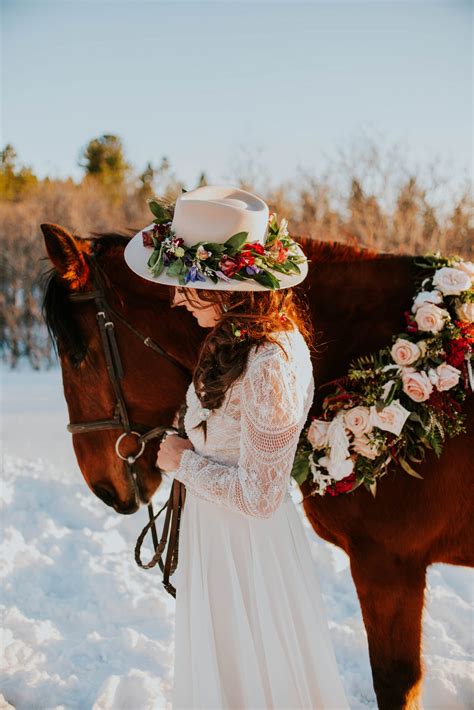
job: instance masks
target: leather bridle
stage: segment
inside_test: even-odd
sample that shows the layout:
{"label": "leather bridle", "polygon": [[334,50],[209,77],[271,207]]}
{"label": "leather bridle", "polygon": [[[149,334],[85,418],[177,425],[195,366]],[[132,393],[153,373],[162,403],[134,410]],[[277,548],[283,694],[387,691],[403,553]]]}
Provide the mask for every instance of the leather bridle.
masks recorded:
{"label": "leather bridle", "polygon": [[[94,301],[97,310],[96,314],[107,370],[116,400],[113,417],[109,419],[101,419],[84,422],[68,422],[67,430],[73,434],[116,429],[122,430],[115,442],[115,452],[124,463],[125,470],[135,492],[136,500],[140,500],[138,480],[139,473],[135,467],[136,461],[143,453],[148,442],[156,438],[161,439],[168,432],[185,436],[181,420],[179,428],[171,426],[160,426],[151,428],[130,421],[126,403],[120,383],[124,376],[124,372],[116,338],[114,318],[125,326],[148,347],[169,361],[189,378],[193,375],[184,365],[149,337],[144,335],[133,326],[107,302],[105,288],[106,277],[93,254],[87,258],[90,269],[93,290],[69,294],[68,298],[74,302]],[[169,582],[169,577],[177,566],[177,540],[179,528],[179,513],[185,497],[184,485],[174,479],[169,499],[155,516],[151,500],[148,506],[149,522],[142,532],[137,542],[135,558],[140,567],[149,568],[159,563],[164,574],[163,583],[168,592],[175,597],[175,588]],[[151,530],[155,554],[150,563],[146,564],[142,563],[140,557],[140,549],[146,533]],[[120,450],[121,441],[128,436],[136,436],[137,450],[135,454],[123,455]],[[162,538],[159,543],[155,523],[156,517],[168,506]],[[170,523],[171,535],[168,547],[166,562],[164,566],[161,559]]]}

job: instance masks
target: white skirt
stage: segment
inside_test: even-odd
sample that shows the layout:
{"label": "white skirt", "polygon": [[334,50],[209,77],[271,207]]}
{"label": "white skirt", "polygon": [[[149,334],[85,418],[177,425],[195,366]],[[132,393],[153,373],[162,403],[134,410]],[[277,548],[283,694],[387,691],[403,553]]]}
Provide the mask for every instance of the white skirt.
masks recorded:
{"label": "white skirt", "polygon": [[281,710],[288,709],[345,710],[349,707],[337,665],[328,626],[326,612],[306,532],[289,492],[285,500],[271,518],[251,518],[202,499],[188,491],[181,519],[178,567],[171,580],[176,587],[174,682],[172,700],[174,710],[218,709],[255,710],[274,708]]}

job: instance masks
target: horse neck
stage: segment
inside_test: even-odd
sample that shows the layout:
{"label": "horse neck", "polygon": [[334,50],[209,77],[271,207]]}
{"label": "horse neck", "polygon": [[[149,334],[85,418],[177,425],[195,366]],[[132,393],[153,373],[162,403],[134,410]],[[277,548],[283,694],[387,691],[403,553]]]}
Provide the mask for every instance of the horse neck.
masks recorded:
{"label": "horse neck", "polygon": [[412,296],[415,288],[412,256],[380,255],[369,259],[354,259],[347,261],[325,261],[312,264],[305,288],[312,313],[312,318],[317,334],[316,343],[319,352],[314,355],[316,385],[344,375],[349,364],[355,357],[374,353],[392,343],[392,336],[405,330],[404,312],[410,309]]}

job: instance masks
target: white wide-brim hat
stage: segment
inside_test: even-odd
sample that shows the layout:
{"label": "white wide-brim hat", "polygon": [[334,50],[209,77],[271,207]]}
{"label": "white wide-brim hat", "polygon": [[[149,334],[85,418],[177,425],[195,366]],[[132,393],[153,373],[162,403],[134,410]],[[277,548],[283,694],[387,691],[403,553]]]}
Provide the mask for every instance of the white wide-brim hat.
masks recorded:
{"label": "white wide-brim hat", "polygon": [[[222,244],[232,236],[238,233],[247,232],[245,242],[265,246],[270,215],[268,205],[258,196],[233,186],[207,185],[182,194],[176,199],[171,227],[175,235],[183,240],[183,247],[187,248],[204,241],[210,244]],[[211,290],[225,290],[248,291],[272,290],[271,286],[263,285],[251,277],[244,280],[219,278],[216,283],[208,276],[200,274],[206,280],[190,280],[185,284],[180,283],[177,276],[168,275],[165,267],[158,276],[153,274],[147,264],[154,248],[143,245],[143,234],[156,227],[156,222],[152,222],[132,237],[124,250],[124,258],[130,269],[146,280],[164,285],[197,288]],[[266,269],[279,280],[277,290],[292,287],[304,280],[308,272],[308,265],[306,257],[300,246],[294,241],[291,252],[302,260],[298,263],[299,273],[284,273],[270,268]]]}

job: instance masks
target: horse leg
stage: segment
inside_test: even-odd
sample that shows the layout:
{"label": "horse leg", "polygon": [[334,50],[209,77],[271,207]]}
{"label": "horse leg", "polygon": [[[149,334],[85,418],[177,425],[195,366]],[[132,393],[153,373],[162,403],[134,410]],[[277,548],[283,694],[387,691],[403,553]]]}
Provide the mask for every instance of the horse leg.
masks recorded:
{"label": "horse leg", "polygon": [[420,700],[422,675],[421,646],[422,618],[426,577],[426,564],[420,560],[407,559],[395,555],[382,548],[365,542],[352,548],[351,561],[351,571],[358,594],[367,635],[374,688],[380,710],[417,710],[421,707]]}

